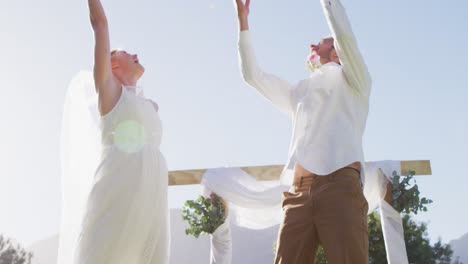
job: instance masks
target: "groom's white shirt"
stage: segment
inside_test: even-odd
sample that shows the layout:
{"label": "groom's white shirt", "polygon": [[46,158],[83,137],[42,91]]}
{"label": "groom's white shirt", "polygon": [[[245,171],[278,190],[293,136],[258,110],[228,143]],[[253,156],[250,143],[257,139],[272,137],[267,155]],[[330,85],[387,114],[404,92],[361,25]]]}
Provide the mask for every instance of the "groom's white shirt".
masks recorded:
{"label": "groom's white shirt", "polygon": [[331,62],[324,65],[308,78],[293,86],[287,82],[273,75],[263,72],[257,64],[249,30],[241,31],[239,38],[239,49],[242,73],[246,82],[258,91],[278,108],[289,115],[293,122],[293,130],[287,163],[281,177],[281,182],[288,185],[292,184],[294,163],[298,162],[307,170],[319,175],[325,175],[359,160],[364,167],[364,158],[362,144],[362,140],[368,114],[371,79],[366,66],[360,53],[345,11],[339,0],[321,0],[323,9],[333,36],[335,40],[334,44],[342,65]]}

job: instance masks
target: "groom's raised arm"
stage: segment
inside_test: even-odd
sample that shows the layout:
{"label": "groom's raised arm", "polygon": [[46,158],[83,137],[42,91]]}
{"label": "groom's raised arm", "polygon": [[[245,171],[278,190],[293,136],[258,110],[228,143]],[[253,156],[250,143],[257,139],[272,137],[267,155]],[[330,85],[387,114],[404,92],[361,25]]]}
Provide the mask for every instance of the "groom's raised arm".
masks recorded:
{"label": "groom's raised arm", "polygon": [[241,0],[233,0],[236,2],[239,24],[239,52],[242,76],[249,85],[253,87],[278,108],[285,113],[290,114],[294,111],[294,106],[292,93],[293,87],[287,82],[271,74],[263,72],[257,63],[254,50],[251,41],[248,19],[250,4],[250,0],[246,0],[245,3]]}
{"label": "groom's raised arm", "polygon": [[366,65],[360,52],[355,38],[353,33],[352,28],[345,10],[340,1],[341,0],[321,0],[324,12],[333,37],[335,41],[335,46],[346,77],[351,87],[357,91],[360,94],[364,96],[369,96],[371,87],[371,78]]}

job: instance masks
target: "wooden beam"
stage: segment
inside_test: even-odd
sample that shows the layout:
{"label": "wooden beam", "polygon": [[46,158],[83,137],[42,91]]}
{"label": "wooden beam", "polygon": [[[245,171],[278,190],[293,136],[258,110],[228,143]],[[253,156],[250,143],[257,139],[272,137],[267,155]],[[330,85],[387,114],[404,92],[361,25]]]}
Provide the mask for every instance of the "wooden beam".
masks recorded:
{"label": "wooden beam", "polygon": [[417,160],[413,161],[401,161],[401,175],[405,175],[409,174],[410,171],[415,171],[417,176],[418,175],[432,175],[432,171],[430,161],[428,160]]}
{"label": "wooden beam", "polygon": [[169,184],[170,186],[179,185],[187,185],[200,184],[202,176],[206,171],[206,169],[202,169],[200,170],[191,170],[177,171],[173,171],[169,172]]}
{"label": "wooden beam", "polygon": [[[189,185],[200,184],[202,176],[208,169],[199,169],[197,170],[189,170],[173,171],[169,172],[169,186],[182,185]],[[279,180],[279,177],[284,166],[282,165],[272,165],[268,166],[262,166],[242,167],[240,168],[260,181]],[[414,170],[416,173],[416,175],[431,175],[432,173],[430,163],[430,161],[426,160],[418,160],[416,161],[401,161],[401,174],[407,174],[410,170]]]}
{"label": "wooden beam", "polygon": [[270,166],[265,166],[245,167],[241,167],[242,171],[243,170],[254,177],[259,181],[264,181],[279,180],[279,177],[284,167],[284,165],[272,165]]}

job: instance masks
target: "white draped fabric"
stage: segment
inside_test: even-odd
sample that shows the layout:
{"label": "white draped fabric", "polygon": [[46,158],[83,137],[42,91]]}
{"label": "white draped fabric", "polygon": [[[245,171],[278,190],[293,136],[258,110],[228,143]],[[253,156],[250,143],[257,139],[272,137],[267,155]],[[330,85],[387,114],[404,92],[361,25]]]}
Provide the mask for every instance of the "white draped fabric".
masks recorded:
{"label": "white draped fabric", "polygon": [[232,260],[232,244],[231,231],[229,226],[229,222],[228,220],[216,229],[214,233],[210,235],[211,243],[211,251],[210,255],[211,259],[211,264],[217,264],[221,263],[226,264],[231,264]]}
{"label": "white draped fabric", "polygon": [[380,206],[380,214],[384,238],[386,247],[387,259],[390,264],[395,263],[408,264],[408,260],[405,243],[404,237],[404,233],[401,215],[390,205],[386,201],[382,200]]}
{"label": "white draped fabric", "polygon": [[[273,181],[267,182],[259,181],[239,168],[219,168],[207,170],[202,179],[202,186],[219,195],[228,203],[230,213],[234,218],[221,226],[212,236],[211,244],[212,248],[211,264],[230,264],[231,258],[223,252],[232,253],[232,249],[227,251],[226,246],[232,244],[228,223],[232,223],[245,228],[254,229],[265,229],[280,224],[283,217],[281,207],[281,194],[289,189],[289,186],[281,185],[279,181]],[[400,214],[389,205],[384,199],[388,183],[392,176],[394,171],[401,172],[400,161],[379,161],[377,162],[367,162],[365,167],[366,181],[364,187],[364,194],[369,204],[369,214],[379,209],[386,248],[388,263],[393,264],[403,264],[408,263],[404,239],[403,228]]]}
{"label": "white draped fabric", "polygon": [[251,229],[264,229],[278,224],[282,220],[281,209],[281,193],[290,189],[287,186],[281,185],[277,182],[264,182],[256,181],[256,179],[239,168],[221,168],[207,170],[203,177],[201,185],[212,191],[224,199],[229,203],[229,210],[235,212],[233,222],[239,226]]}
{"label": "white draped fabric", "polygon": [[380,161],[378,162],[367,162],[365,170],[366,178],[366,182],[364,186],[364,193],[369,204],[369,214],[376,210],[378,207],[379,211],[387,254],[387,260],[389,264],[407,264],[408,260],[407,255],[404,238],[404,233],[402,221],[400,213],[396,211],[393,207],[384,200],[387,188],[387,183],[392,182],[394,170],[399,173],[401,170],[400,161]]}

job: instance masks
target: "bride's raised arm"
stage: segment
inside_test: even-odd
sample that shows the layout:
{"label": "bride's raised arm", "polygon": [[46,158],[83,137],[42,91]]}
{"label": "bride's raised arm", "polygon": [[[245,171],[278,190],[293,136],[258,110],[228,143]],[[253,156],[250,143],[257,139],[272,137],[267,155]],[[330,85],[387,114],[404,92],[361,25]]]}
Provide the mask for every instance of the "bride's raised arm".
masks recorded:
{"label": "bride's raised arm", "polygon": [[94,31],[95,39],[94,70],[94,76],[96,91],[99,95],[99,109],[102,115],[110,111],[118,100],[121,90],[112,73],[111,54],[108,21],[104,9],[100,0],[88,0],[91,24]]}

